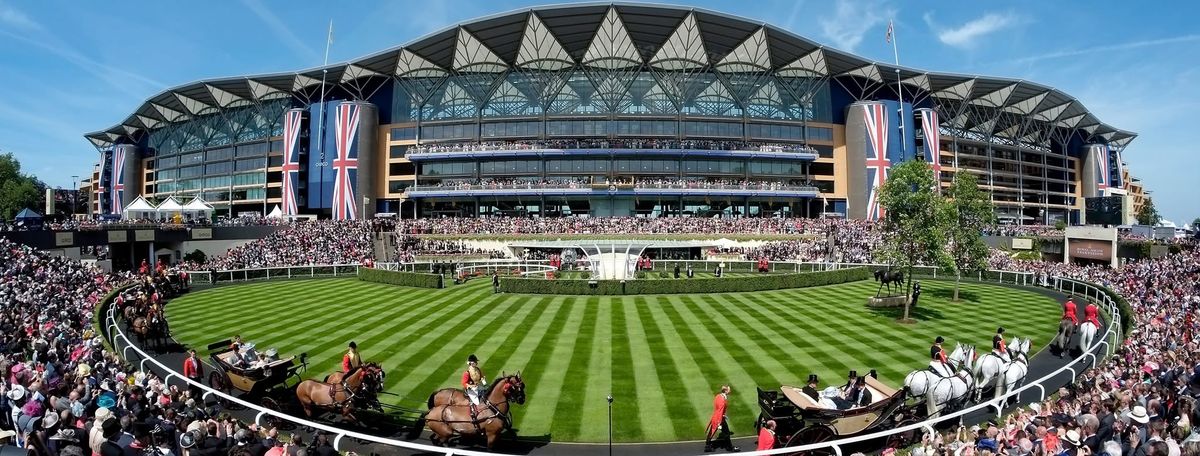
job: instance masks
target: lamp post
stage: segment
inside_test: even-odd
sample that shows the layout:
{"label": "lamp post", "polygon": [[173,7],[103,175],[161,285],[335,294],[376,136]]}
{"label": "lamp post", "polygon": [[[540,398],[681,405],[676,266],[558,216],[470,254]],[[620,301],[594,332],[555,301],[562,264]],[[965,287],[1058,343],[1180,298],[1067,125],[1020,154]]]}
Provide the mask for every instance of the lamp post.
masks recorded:
{"label": "lamp post", "polygon": [[609,456],[612,456],[612,411],[613,397],[610,393],[607,397],[608,407],[608,452]]}
{"label": "lamp post", "polygon": [[78,181],[79,175],[72,175],[72,203],[70,212],[72,216],[76,215],[77,208],[78,192]]}

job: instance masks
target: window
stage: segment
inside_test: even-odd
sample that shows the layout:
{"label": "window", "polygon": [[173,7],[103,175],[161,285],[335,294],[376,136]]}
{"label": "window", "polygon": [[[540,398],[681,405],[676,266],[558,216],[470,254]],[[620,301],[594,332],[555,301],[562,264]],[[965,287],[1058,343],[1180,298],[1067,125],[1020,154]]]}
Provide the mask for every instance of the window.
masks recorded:
{"label": "window", "polygon": [[406,189],[413,185],[413,181],[401,180],[392,180],[388,182],[388,193],[402,193]]}
{"label": "window", "polygon": [[158,168],[172,168],[178,166],[179,162],[179,157],[166,157],[162,158],[157,158],[157,164]]}
{"label": "window", "polygon": [[194,153],[190,153],[179,157],[180,163],[182,165],[192,165],[202,163],[204,160],[202,152],[196,152]]}
{"label": "window", "polygon": [[546,123],[546,132],[547,136],[599,136],[603,137],[608,135],[608,124],[606,120],[551,120]]}
{"label": "window", "polygon": [[540,136],[541,122],[496,122],[496,123],[484,123],[481,128],[481,138],[512,137],[536,137]]}
{"label": "window", "polygon": [[810,127],[808,129],[807,139],[817,141],[833,141],[833,132],[831,128],[821,127]]}
{"label": "window", "polygon": [[238,158],[262,156],[267,154],[271,144],[264,142],[258,143],[241,145],[236,148],[236,155]]}
{"label": "window", "polygon": [[456,125],[430,125],[421,127],[421,136],[422,140],[470,139],[476,138],[476,126],[473,124],[458,124]]}
{"label": "window", "polygon": [[[210,162],[215,161],[229,160],[233,155],[233,148],[223,148],[208,151],[207,154],[206,160]],[[245,145],[240,147],[246,147]]]}
{"label": "window", "polygon": [[410,175],[414,174],[415,168],[413,163],[392,163],[388,165],[389,170],[388,174],[392,176],[406,175]]}
{"label": "window", "polygon": [[672,120],[618,120],[613,122],[615,133],[620,136],[676,136],[677,132],[677,123]]}
{"label": "window", "polygon": [[274,140],[270,142],[269,150],[275,152],[280,152],[284,151],[284,145],[282,140]]}
{"label": "window", "polygon": [[229,162],[222,162],[218,163],[210,163],[205,166],[205,175],[222,174],[227,174],[232,172],[233,167],[233,163]]}
{"label": "window", "polygon": [[403,145],[394,145],[389,147],[389,158],[401,158],[405,157],[407,149],[411,146]]}
{"label": "window", "polygon": [[684,135],[691,137],[699,136],[702,137],[723,137],[738,138],[742,137],[742,126],[740,123],[722,122],[712,122],[688,121],[684,123]]}
{"label": "window", "polygon": [[256,172],[254,173],[246,173],[236,174],[232,176],[232,185],[236,186],[251,185],[263,185],[266,181],[266,176],[264,173]]}
{"label": "window", "polygon": [[409,127],[392,128],[390,131],[389,141],[410,140],[416,139],[416,135],[417,131],[416,127],[411,126]]}
{"label": "window", "polygon": [[180,168],[178,176],[180,178],[186,178],[195,177],[199,176],[203,174],[203,166],[192,166],[190,167]]}
{"label": "window", "polygon": [[268,167],[277,167],[282,166],[283,162],[283,156],[268,156]]}

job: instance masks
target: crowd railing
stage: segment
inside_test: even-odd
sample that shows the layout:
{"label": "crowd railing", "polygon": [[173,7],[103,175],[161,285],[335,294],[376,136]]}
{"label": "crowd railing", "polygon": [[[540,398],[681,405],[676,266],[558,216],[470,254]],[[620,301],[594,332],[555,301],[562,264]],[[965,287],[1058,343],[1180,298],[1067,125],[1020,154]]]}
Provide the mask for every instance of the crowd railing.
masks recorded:
{"label": "crowd railing", "polygon": [[409,187],[404,192],[486,191],[491,190],[583,190],[636,189],[651,190],[655,189],[674,190],[692,190],[699,191],[710,190],[785,191],[819,191],[818,187],[807,185],[791,185],[772,182],[722,183],[696,182],[635,182],[631,183],[619,182],[606,183],[564,182],[543,182],[529,181],[522,182],[484,183],[480,184],[464,183],[455,183],[439,185],[421,185]]}
{"label": "crowd railing", "polygon": [[222,270],[198,270],[186,271],[192,284],[214,285],[221,283],[242,282],[260,280],[303,278],[348,277],[357,275],[360,264],[322,264],[318,265],[307,265],[232,269]]}
{"label": "crowd railing", "polygon": [[[839,456],[843,456],[843,448],[863,442],[885,439],[897,434],[909,432],[936,432],[935,426],[960,420],[969,414],[990,410],[1000,417],[1011,399],[1020,404],[1044,400],[1063,383],[1059,378],[1066,375],[1073,384],[1081,374],[1115,352],[1123,339],[1121,324],[1123,310],[1103,289],[1091,283],[1064,277],[1048,277],[1028,272],[1012,271],[982,271],[973,276],[978,281],[993,281],[1017,285],[1045,287],[1097,303],[1108,320],[1105,333],[1076,358],[1042,377],[1023,381],[1022,385],[1013,390],[954,412],[905,426],[812,444],[743,453],[749,456],[767,456],[819,450],[830,451]],[[439,454],[479,456],[496,454],[431,446],[366,434],[311,421],[239,399],[183,377],[180,373],[154,359],[130,341],[116,320],[115,310],[108,307],[106,320],[112,344],[127,361],[134,362],[131,351],[143,370],[150,364],[165,372],[164,383],[176,379],[203,391],[205,398],[214,395],[256,412],[255,422],[261,425],[266,415],[333,434],[335,449],[345,437],[374,443]],[[772,262],[775,268],[783,267],[782,271],[823,270],[856,267],[882,267],[887,265],[868,263],[830,263]],[[308,277],[318,277],[317,269],[353,266],[357,270],[358,265],[328,265],[281,268],[270,268],[217,271],[233,276],[266,269],[285,269],[289,278],[295,278],[292,269],[309,269]],[[657,265],[676,262],[715,268],[719,261],[695,260],[658,260]],[[914,268],[914,274],[949,280],[955,277],[944,274],[937,276],[937,268]],[[388,263],[381,266],[398,270],[419,265]],[[1028,392],[1036,392],[1036,400],[1023,395]],[[204,271],[188,272],[193,278]],[[284,278],[284,274],[276,274],[276,278]],[[725,262],[727,266],[736,262]]]}

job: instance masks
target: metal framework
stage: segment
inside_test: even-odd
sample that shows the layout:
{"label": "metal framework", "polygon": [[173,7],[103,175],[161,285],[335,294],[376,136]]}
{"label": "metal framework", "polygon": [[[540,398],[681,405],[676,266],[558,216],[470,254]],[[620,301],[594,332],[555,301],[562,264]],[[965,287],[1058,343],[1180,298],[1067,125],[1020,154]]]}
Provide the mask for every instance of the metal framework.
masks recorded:
{"label": "metal framework", "polygon": [[[274,113],[277,103],[307,104],[318,100],[323,87],[331,98],[370,99],[389,83],[395,85],[393,106],[407,106],[408,111],[393,116],[421,121],[560,116],[661,116],[830,121],[830,85],[835,84],[855,99],[896,98],[896,84],[888,84],[883,75],[899,74],[907,102],[938,110],[945,135],[1045,152],[1072,138],[1105,142],[1119,152],[1137,135],[1102,123],[1074,98],[1056,89],[1022,80],[931,72],[876,62],[828,48],[777,27],[702,9],[640,4],[596,3],[526,9],[483,18],[444,29],[405,45],[348,62],[291,73],[206,80],[175,87],[149,98],[119,125],[84,136],[99,149],[118,143],[136,143],[148,134],[152,146],[185,149],[224,144],[262,133],[265,124],[274,131],[279,117],[261,119]],[[320,84],[323,72],[328,76],[325,88]]]}

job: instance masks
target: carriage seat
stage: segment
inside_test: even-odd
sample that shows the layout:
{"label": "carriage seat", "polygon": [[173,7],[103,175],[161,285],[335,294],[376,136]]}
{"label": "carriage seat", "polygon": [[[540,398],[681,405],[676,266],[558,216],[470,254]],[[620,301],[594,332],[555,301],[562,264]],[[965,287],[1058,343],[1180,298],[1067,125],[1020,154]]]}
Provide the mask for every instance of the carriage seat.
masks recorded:
{"label": "carriage seat", "polygon": [[785,397],[795,405],[803,409],[812,410],[830,410],[831,408],[824,406],[818,401],[813,399],[802,391],[802,387],[798,387],[783,385],[781,389]]}

